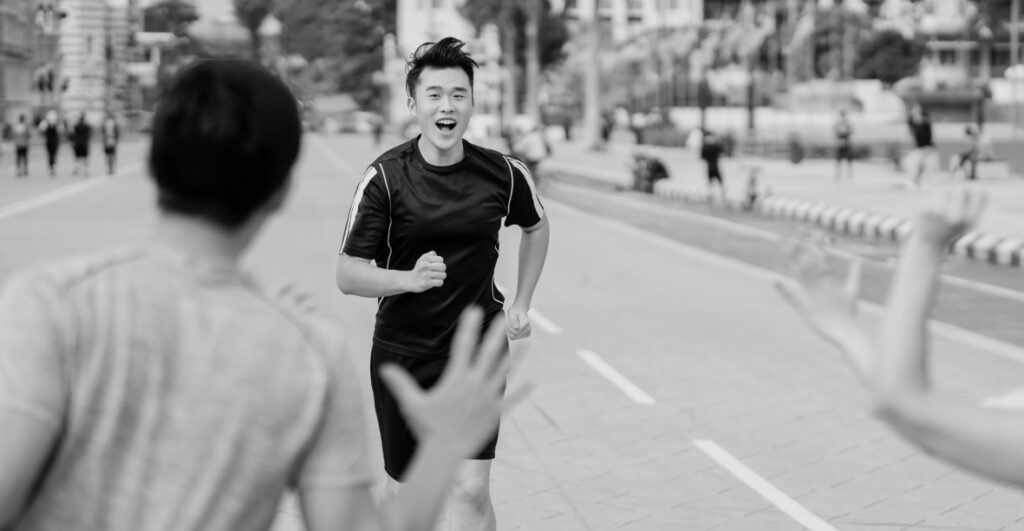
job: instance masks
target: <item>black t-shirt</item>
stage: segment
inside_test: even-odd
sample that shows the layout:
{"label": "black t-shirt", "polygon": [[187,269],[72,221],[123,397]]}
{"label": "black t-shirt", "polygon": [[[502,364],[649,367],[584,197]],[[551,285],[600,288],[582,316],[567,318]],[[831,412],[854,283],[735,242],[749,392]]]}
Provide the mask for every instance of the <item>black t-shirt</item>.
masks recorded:
{"label": "black t-shirt", "polygon": [[393,270],[412,270],[420,256],[432,250],[444,259],[447,275],[443,286],[420,293],[405,293],[382,298],[379,302],[373,343],[384,349],[404,355],[429,358],[446,356],[459,315],[468,305],[481,305],[489,320],[501,311],[505,299],[494,285],[493,276],[499,250],[498,233],[502,224],[530,227],[540,222],[544,213],[532,176],[522,161],[463,141],[465,155],[462,161],[450,166],[434,166],[424,160],[417,147],[418,137],[383,154],[367,170],[357,187],[340,250],[345,255],[374,261],[378,267]]}

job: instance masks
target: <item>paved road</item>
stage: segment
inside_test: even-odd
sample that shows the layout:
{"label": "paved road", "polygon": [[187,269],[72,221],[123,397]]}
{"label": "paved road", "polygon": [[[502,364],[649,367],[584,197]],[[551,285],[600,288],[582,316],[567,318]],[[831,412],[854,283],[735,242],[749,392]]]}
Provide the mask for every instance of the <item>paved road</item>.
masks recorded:
{"label": "paved road", "polygon": [[[535,337],[513,348],[519,364],[515,378],[537,382],[537,392],[505,421],[493,475],[500,530],[689,530],[1020,529],[1024,515],[1019,492],[953,472],[902,443],[867,415],[864,394],[842,361],[811,335],[771,291],[770,279],[782,266],[780,244],[758,232],[772,227],[710,223],[704,213],[675,209],[643,198],[548,182],[544,192],[553,230],[549,262],[534,304],[541,316]],[[374,301],[341,296],[333,285],[334,262],[347,208],[360,171],[377,151],[364,137],[308,137],[288,205],[257,243],[249,263],[269,282],[294,281],[313,293],[319,308],[348,330],[353,353],[367,366]],[[63,255],[143,241],[152,222],[152,188],[138,170],[32,207],[11,211],[29,184],[0,176],[0,281],[16,268]],[[1000,303],[1006,316],[1022,315],[1012,300],[965,290],[965,310],[954,310],[935,341],[937,386],[977,402],[1013,392],[1024,380],[1024,353],[1006,326],[985,329]],[[516,233],[504,233],[498,281],[514,287]],[[279,529],[296,529],[292,507],[285,506]],[[886,281],[880,269],[867,299],[877,299]],[[868,303],[864,319],[873,323],[878,315]],[[81,186],[61,176],[53,186]],[[984,317],[974,324],[962,320],[971,313]]]}

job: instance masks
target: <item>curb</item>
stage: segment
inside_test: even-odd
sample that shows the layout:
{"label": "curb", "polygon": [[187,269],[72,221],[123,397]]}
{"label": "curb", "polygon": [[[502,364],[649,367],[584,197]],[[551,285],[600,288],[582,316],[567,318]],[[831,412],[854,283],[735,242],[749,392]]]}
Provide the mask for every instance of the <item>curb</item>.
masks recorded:
{"label": "curb", "polygon": [[[832,231],[851,236],[896,242],[902,242],[912,230],[912,221],[903,217],[879,214],[870,211],[784,196],[771,196],[760,200],[751,211],[770,217],[789,219],[813,224]],[[1003,266],[1024,267],[1024,238],[998,236],[969,231],[950,245],[950,254]],[[654,195],[690,203],[709,203],[707,189],[699,187],[687,187],[670,180],[654,182]],[[562,163],[556,168],[551,168],[552,172],[572,175],[581,178],[608,183],[632,185],[620,176],[602,178],[576,168],[569,169]],[[731,209],[742,209],[741,202],[735,199],[728,199],[724,206]]]}

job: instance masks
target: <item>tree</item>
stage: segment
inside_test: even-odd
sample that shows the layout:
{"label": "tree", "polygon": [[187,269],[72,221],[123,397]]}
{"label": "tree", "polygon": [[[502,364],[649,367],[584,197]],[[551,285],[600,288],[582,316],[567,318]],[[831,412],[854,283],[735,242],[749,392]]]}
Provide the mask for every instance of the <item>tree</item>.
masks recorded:
{"label": "tree", "polygon": [[170,32],[180,37],[184,35],[188,25],[198,20],[198,14],[193,4],[184,0],[163,0],[145,8],[143,12],[143,27],[146,32]]}
{"label": "tree", "polygon": [[[565,57],[564,46],[568,40],[569,34],[563,15],[552,12],[549,0],[467,0],[459,10],[479,32],[486,24],[497,23],[503,52],[503,62],[508,70],[523,69],[528,75],[516,77],[522,80],[516,88],[516,93],[532,94],[540,85],[540,77],[543,72],[563,61]],[[535,96],[527,96],[528,114],[539,115]]]}
{"label": "tree", "polygon": [[383,41],[385,35],[395,33],[396,0],[282,0],[278,16],[283,26],[281,38],[282,47],[287,53],[300,54],[311,64],[321,65],[319,74],[331,91],[349,92],[362,108],[375,108],[381,104],[379,87],[374,85],[373,73],[383,68]]}
{"label": "tree", "polygon": [[873,34],[859,46],[857,53],[859,59],[855,69],[856,77],[862,79],[877,79],[889,86],[904,78],[915,74],[925,51],[925,43],[919,39],[907,39],[899,31],[892,29],[878,31]]}
{"label": "tree", "polygon": [[239,21],[248,31],[250,35],[250,41],[252,49],[252,59],[258,63],[262,63],[262,37],[259,32],[260,28],[268,15],[275,9],[274,0],[233,0],[236,15]]}

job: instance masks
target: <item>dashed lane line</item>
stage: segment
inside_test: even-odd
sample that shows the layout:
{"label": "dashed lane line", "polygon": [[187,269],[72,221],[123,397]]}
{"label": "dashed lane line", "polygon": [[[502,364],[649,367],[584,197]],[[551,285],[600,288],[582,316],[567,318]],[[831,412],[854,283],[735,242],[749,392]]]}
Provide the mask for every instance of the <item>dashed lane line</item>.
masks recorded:
{"label": "dashed lane line", "polygon": [[835,527],[812,513],[744,464],[723,448],[711,440],[693,440],[692,443],[735,477],[774,505],[780,510],[810,531],[837,531]]}
{"label": "dashed lane line", "polygon": [[652,405],[656,403],[655,399],[649,395],[629,380],[601,358],[597,353],[587,350],[580,350],[576,352],[583,361],[602,376],[606,378],[636,403],[644,405]]}

